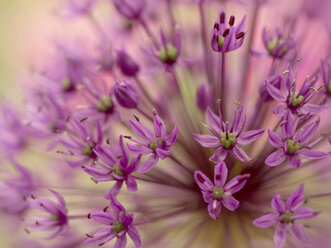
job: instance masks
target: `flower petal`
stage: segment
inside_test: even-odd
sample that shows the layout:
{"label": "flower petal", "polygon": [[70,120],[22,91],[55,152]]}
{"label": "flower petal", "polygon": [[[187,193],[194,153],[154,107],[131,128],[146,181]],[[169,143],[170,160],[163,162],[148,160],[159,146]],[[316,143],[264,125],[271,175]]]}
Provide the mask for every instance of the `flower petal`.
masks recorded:
{"label": "flower petal", "polygon": [[269,137],[268,139],[270,144],[275,147],[278,148],[282,149],[283,147],[283,142],[281,138],[281,137],[277,136],[279,135],[275,133],[269,129],[268,132]]}
{"label": "flower petal", "polygon": [[159,159],[154,153],[153,155],[152,155],[138,168],[137,173],[145,173],[150,170],[155,166]]}
{"label": "flower petal", "polygon": [[267,81],[265,82],[266,88],[268,92],[271,96],[272,97],[277,101],[280,102],[286,102],[286,98],[281,92],[281,91],[271,84],[271,83]]}
{"label": "flower petal", "polygon": [[272,226],[279,222],[279,215],[274,213],[270,213],[270,214],[265,215],[254,220],[253,223],[256,226],[260,228],[267,228]]}
{"label": "flower petal", "polygon": [[264,129],[259,129],[261,130],[251,130],[241,134],[238,138],[237,140],[238,144],[243,145],[247,145],[251,143],[257,139],[264,133]]}
{"label": "flower petal", "polygon": [[216,187],[223,187],[226,181],[228,173],[228,170],[225,163],[223,162],[221,162],[215,166],[214,171],[214,182]]}
{"label": "flower petal", "polygon": [[137,183],[134,177],[130,175],[129,175],[126,180],[126,183],[128,191],[135,192],[133,191],[137,191],[138,188]]}
{"label": "flower petal", "polygon": [[286,212],[285,204],[283,200],[280,198],[280,194],[278,192],[273,198],[271,204],[272,208],[279,213],[282,214]]}
{"label": "flower petal", "polygon": [[205,147],[218,147],[220,146],[220,142],[219,138],[214,136],[208,135],[194,134],[194,137],[196,141],[200,143],[200,145],[204,146]]}
{"label": "flower petal", "polygon": [[220,133],[222,129],[222,121],[220,117],[213,113],[211,109],[208,106],[207,109],[207,116],[210,124],[212,128],[213,129],[218,133]]}
{"label": "flower petal", "polygon": [[221,148],[216,149],[214,153],[210,158],[209,160],[215,163],[217,163],[223,161],[225,160],[223,159],[225,159],[228,152],[228,150],[223,147],[219,147]]}
{"label": "flower petal", "polygon": [[307,235],[302,224],[299,224],[294,222],[291,224],[290,231],[291,235],[297,240],[302,243],[305,244],[311,244],[311,240]]}
{"label": "flower petal", "polygon": [[153,121],[154,125],[154,129],[155,135],[157,138],[161,138],[164,139],[166,135],[166,128],[164,123],[162,119],[156,114],[154,117]]}
{"label": "flower petal", "polygon": [[201,171],[195,171],[194,176],[196,182],[200,188],[201,190],[208,191],[213,191],[214,185],[208,177],[204,175]]}
{"label": "flower petal", "polygon": [[283,163],[285,159],[286,158],[283,150],[279,150],[275,152],[274,152],[267,157],[265,161],[265,163],[269,166],[277,166]]}
{"label": "flower petal", "polygon": [[292,219],[299,220],[304,220],[314,218],[318,215],[318,212],[316,212],[309,208],[299,208],[293,212],[293,216],[291,216]]}
{"label": "flower petal", "polygon": [[297,168],[301,166],[302,166],[302,164],[301,160],[294,155],[290,155],[292,156],[289,156],[289,161],[291,169],[292,168]]}
{"label": "flower petal", "polygon": [[233,197],[231,196],[226,196],[222,198],[222,203],[224,206],[226,208],[231,211],[235,211],[239,206],[240,202]]}
{"label": "flower petal", "polygon": [[208,210],[210,217],[214,219],[215,220],[217,219],[221,211],[221,202],[216,200],[211,201],[208,205]]}
{"label": "flower petal", "polygon": [[308,159],[321,159],[327,157],[329,154],[319,151],[313,149],[303,148],[297,152],[300,157]]}
{"label": "flower petal", "polygon": [[312,123],[301,129],[298,133],[296,137],[296,141],[302,144],[303,144],[309,141],[314,135],[319,125],[319,121],[316,121]]}
{"label": "flower petal", "polygon": [[277,227],[274,234],[274,240],[275,248],[282,248],[284,245],[286,241],[287,236],[286,231],[286,224],[284,223],[280,223]]}
{"label": "flower petal", "polygon": [[178,128],[177,123],[174,128],[166,139],[166,145],[169,147],[173,146],[177,139],[178,135]]}
{"label": "flower petal", "polygon": [[233,147],[231,151],[234,156],[238,159],[243,162],[247,162],[251,161],[251,158],[247,155],[243,149],[237,146]]}
{"label": "flower petal", "polygon": [[97,222],[101,223],[102,224],[109,225],[116,219],[111,213],[107,212],[95,212],[90,214],[90,218]]}
{"label": "flower petal", "polygon": [[225,192],[229,192],[229,193],[233,194],[239,191],[243,188],[247,181],[250,176],[250,174],[243,174],[245,175],[240,175],[233,178],[226,184],[224,188]]}
{"label": "flower petal", "polygon": [[149,142],[153,141],[153,133],[147,128],[139,122],[135,121],[129,120],[129,125],[133,132],[141,139]]}
{"label": "flower petal", "polygon": [[142,246],[141,238],[139,233],[136,228],[130,226],[128,229],[128,234],[133,242],[136,248],[141,248]]}
{"label": "flower petal", "polygon": [[117,238],[117,240],[114,246],[112,247],[115,248],[125,248],[127,243],[127,238],[125,234],[121,236],[122,237]]}
{"label": "flower petal", "polygon": [[301,184],[289,197],[286,202],[286,209],[292,210],[293,211],[295,210],[303,204],[302,199],[303,201],[304,195],[303,193],[304,189],[304,184]]}

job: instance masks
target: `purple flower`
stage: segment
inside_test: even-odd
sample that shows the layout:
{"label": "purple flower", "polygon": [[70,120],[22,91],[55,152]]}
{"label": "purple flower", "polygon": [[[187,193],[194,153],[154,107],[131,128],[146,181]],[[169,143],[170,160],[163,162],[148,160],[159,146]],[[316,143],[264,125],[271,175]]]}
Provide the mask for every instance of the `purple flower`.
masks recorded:
{"label": "purple flower", "polygon": [[239,48],[243,43],[244,38],[246,34],[244,31],[246,16],[241,19],[238,25],[234,26],[235,21],[235,17],[233,16],[230,17],[228,24],[226,22],[226,16],[224,8],[221,8],[218,19],[216,20],[213,28],[211,32],[211,46],[214,51],[223,53],[235,50]]}
{"label": "purple flower", "polygon": [[211,128],[205,125],[214,136],[208,135],[194,134],[195,140],[205,147],[218,147],[210,159],[210,161],[217,163],[224,161],[229,151],[238,159],[243,162],[247,162],[251,160],[251,159],[239,145],[247,145],[253,142],[263,134],[264,129],[256,130],[252,130],[242,133],[245,124],[246,118],[243,106],[238,107],[235,111],[231,127],[229,128],[228,122],[223,122],[220,108],[219,104],[219,116],[214,114],[208,106],[207,110],[207,114],[208,118]]}
{"label": "purple flower", "polygon": [[266,87],[266,83],[269,83],[278,89],[280,89],[281,85],[282,79],[281,75],[273,75],[262,82],[259,89],[261,99],[264,101],[272,101],[273,99],[270,95]]}
{"label": "purple flower", "polygon": [[312,79],[306,78],[299,92],[296,91],[296,80],[293,75],[292,68],[291,70],[290,66],[286,72],[286,77],[284,81],[283,79],[284,84],[285,96],[282,92],[269,82],[265,83],[267,90],[273,99],[283,104],[273,109],[273,113],[280,117],[286,116],[287,111],[298,117],[302,119],[306,119],[313,115],[317,114],[319,112],[323,109],[323,106],[318,105],[314,104],[310,104],[309,102],[317,92],[317,90],[313,88],[317,80],[316,76]]}
{"label": "purple flower", "polygon": [[328,61],[321,61],[321,66],[320,66],[324,88],[322,88],[323,92],[327,95],[330,96],[331,94],[331,70],[330,65]]}
{"label": "purple flower", "polygon": [[70,156],[74,160],[67,160],[68,164],[73,167],[88,166],[94,165],[96,160],[97,160],[97,156],[94,151],[94,148],[99,144],[101,145],[103,140],[103,136],[100,124],[97,121],[96,128],[96,138],[92,131],[85,122],[81,122],[74,118],[72,118],[69,124],[68,129],[66,133],[66,137],[59,137],[58,143],[65,147],[68,150],[60,152],[61,153]]}
{"label": "purple flower", "polygon": [[137,93],[135,89],[131,83],[125,80],[121,81],[123,82],[117,81],[116,81],[113,90],[114,88],[114,94],[117,101],[122,107],[129,108],[136,108],[138,104],[138,97]]}
{"label": "purple flower", "polygon": [[292,236],[297,240],[303,244],[310,244],[311,242],[304,229],[304,225],[297,223],[297,220],[304,220],[314,218],[319,214],[310,209],[305,207],[301,207],[304,203],[303,199],[304,197],[303,191],[304,189],[304,184],[301,184],[289,197],[285,203],[280,197],[279,193],[276,194],[272,200],[271,207],[278,213],[271,213],[258,218],[254,220],[253,224],[260,228],[267,228],[276,224],[278,224],[274,234],[274,243],[276,248],[282,248],[286,242],[287,234],[287,230],[289,230]]}
{"label": "purple flower", "polygon": [[276,28],[272,32],[264,28],[262,33],[263,43],[265,47],[270,55],[271,56],[276,59],[282,59],[290,61],[293,60],[296,55],[296,45],[294,40],[291,36],[289,37],[284,37],[280,30]]}
{"label": "purple flower", "polygon": [[107,209],[103,212],[97,212],[89,214],[89,218],[106,226],[101,228],[101,229],[92,235],[88,235],[89,237],[84,244],[87,245],[98,245],[100,246],[110,241],[116,237],[117,239],[115,245],[112,247],[121,248],[125,248],[127,243],[127,239],[126,234],[128,234],[134,244],[136,248],[142,247],[142,244],[139,232],[137,230],[134,226],[135,225],[133,215],[132,213],[126,212],[125,208],[120,204],[114,196],[111,196],[110,205],[112,212]]}
{"label": "purple flower", "polygon": [[239,202],[232,195],[242,189],[246,183],[247,180],[250,176],[250,174],[246,174],[237,176],[232,179],[226,184],[228,170],[224,162],[221,162],[215,166],[214,171],[214,183],[212,183],[208,177],[204,175],[201,171],[195,171],[194,176],[196,182],[200,188],[205,202],[208,203],[208,211],[211,218],[217,219],[221,211],[222,203],[224,207],[231,211],[235,211],[239,206]]}
{"label": "purple flower", "polygon": [[131,138],[130,140],[138,144],[132,145],[128,144],[128,148],[133,154],[143,155],[152,154],[140,167],[137,171],[139,173],[144,173],[150,170],[155,166],[159,159],[163,160],[169,156],[171,151],[170,147],[172,147],[177,139],[178,133],[177,124],[171,132],[168,137],[166,137],[167,131],[164,123],[162,119],[156,113],[153,120],[154,126],[154,135],[148,128],[143,125],[138,121],[134,121],[130,120],[129,123],[131,130],[143,141],[136,140]]}
{"label": "purple flower", "polygon": [[72,18],[77,17],[83,15],[89,14],[96,3],[98,1],[94,0],[66,0],[60,11],[60,14],[68,18]]}
{"label": "purple flower", "polygon": [[134,77],[136,76],[140,69],[138,65],[132,58],[128,53],[123,50],[119,50],[117,51],[116,62],[117,66],[120,67],[121,70],[123,74],[127,76]]}
{"label": "purple flower", "polygon": [[105,197],[106,199],[110,199],[111,194],[115,196],[119,193],[124,181],[125,182],[129,191],[137,191],[137,184],[135,178],[131,174],[136,171],[140,161],[141,155],[133,159],[129,165],[129,155],[125,147],[124,148],[122,134],[119,139],[118,149],[117,147],[118,152],[114,152],[116,151],[110,147],[110,149],[100,145],[97,145],[93,150],[98,157],[103,163],[97,163],[96,167],[85,167],[84,170],[88,173],[93,176],[96,182],[116,181],[115,185],[108,192]]}
{"label": "purple flower", "polygon": [[316,142],[309,143],[315,134],[319,125],[319,120],[309,124],[303,128],[295,135],[296,129],[297,129],[298,119],[294,124],[290,114],[286,114],[288,115],[284,119],[286,122],[281,128],[282,137],[281,137],[269,129],[268,131],[269,135],[269,143],[273,146],[277,148],[277,151],[273,152],[266,158],[265,163],[270,166],[277,166],[284,162],[288,157],[291,168],[296,168],[302,166],[300,158],[311,159],[320,159],[329,155],[326,153],[311,149],[312,145],[316,143]]}
{"label": "purple flower", "polygon": [[29,231],[55,230],[55,232],[48,237],[49,240],[58,236],[63,236],[67,233],[69,229],[67,211],[65,202],[63,197],[58,193],[54,191],[49,189],[50,192],[57,198],[58,204],[56,204],[52,201],[48,199],[36,199],[30,202],[30,208],[40,210],[45,213],[50,215],[36,215],[29,221],[32,222],[28,224],[27,227]]}
{"label": "purple flower", "polygon": [[129,19],[140,19],[142,13],[145,8],[146,5],[145,0],[137,0],[133,1],[129,0],[113,0],[115,7],[120,14]]}
{"label": "purple flower", "polygon": [[0,209],[5,212],[10,213],[21,215],[28,207],[28,203],[27,198],[32,195],[36,188],[33,185],[32,177],[30,173],[26,168],[14,161],[11,162],[17,174],[12,174],[11,172],[1,169],[1,173],[8,176],[0,181]]}

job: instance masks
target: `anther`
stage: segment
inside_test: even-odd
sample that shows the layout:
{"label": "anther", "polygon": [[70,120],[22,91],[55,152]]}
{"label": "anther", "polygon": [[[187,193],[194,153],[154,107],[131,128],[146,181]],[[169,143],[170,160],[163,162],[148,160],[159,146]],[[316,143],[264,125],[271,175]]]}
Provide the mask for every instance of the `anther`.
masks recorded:
{"label": "anther", "polygon": [[220,15],[220,23],[224,23],[225,21],[225,14],[223,11]]}
{"label": "anther", "polygon": [[81,119],[80,120],[81,123],[88,119],[88,117],[85,117]]}
{"label": "anther", "polygon": [[134,114],[134,118],[139,122],[140,121],[138,117],[135,115]]}
{"label": "anther", "polygon": [[87,216],[88,219],[91,219],[91,214],[90,212]]}
{"label": "anther", "polygon": [[98,184],[98,182],[95,178],[91,177],[89,178],[96,184]]}
{"label": "anther", "polygon": [[219,30],[219,24],[217,23],[214,24],[214,30],[215,28],[218,32]]}
{"label": "anther", "polygon": [[30,231],[29,230],[25,228],[26,229],[24,229],[27,234],[30,234]]}
{"label": "anther", "polygon": [[106,212],[109,207],[110,206],[106,206],[103,210],[103,212]]}
{"label": "anther", "polygon": [[133,137],[129,136],[123,136],[124,138],[131,139]]}
{"label": "anther", "polygon": [[228,35],[230,30],[228,28],[223,32],[222,36],[225,37]]}
{"label": "anther", "polygon": [[237,39],[241,39],[244,35],[244,32],[239,32],[241,33],[236,34],[235,38]]}
{"label": "anther", "polygon": [[233,16],[231,16],[229,20],[229,25],[232,26],[233,26],[235,21],[235,17]]}
{"label": "anther", "polygon": [[86,236],[90,238],[93,238],[93,236],[86,233]]}

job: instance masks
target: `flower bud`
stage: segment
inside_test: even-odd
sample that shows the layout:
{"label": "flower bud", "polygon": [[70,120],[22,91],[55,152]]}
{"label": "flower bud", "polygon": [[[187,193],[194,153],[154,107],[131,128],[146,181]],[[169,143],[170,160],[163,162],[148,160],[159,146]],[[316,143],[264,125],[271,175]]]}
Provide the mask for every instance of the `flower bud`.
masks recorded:
{"label": "flower bud", "polygon": [[131,76],[134,77],[139,71],[139,67],[135,61],[123,50],[119,50],[118,52],[117,50],[117,55],[116,62],[117,64],[120,68],[123,74],[127,76]]}
{"label": "flower bud", "polygon": [[211,95],[209,93],[207,85],[204,83],[202,83],[198,89],[197,92],[197,97],[196,95],[197,102],[196,102],[198,107],[203,111],[205,111],[207,107],[210,103]]}
{"label": "flower bud", "polygon": [[144,9],[145,5],[145,0],[114,0],[114,3],[115,7],[120,14],[129,19],[139,19],[141,14]]}
{"label": "flower bud", "polygon": [[116,81],[115,85],[114,86],[114,94],[117,101],[122,107],[129,108],[136,108],[138,103],[138,98],[137,93],[135,89],[132,84],[126,81],[121,81],[123,82]]}

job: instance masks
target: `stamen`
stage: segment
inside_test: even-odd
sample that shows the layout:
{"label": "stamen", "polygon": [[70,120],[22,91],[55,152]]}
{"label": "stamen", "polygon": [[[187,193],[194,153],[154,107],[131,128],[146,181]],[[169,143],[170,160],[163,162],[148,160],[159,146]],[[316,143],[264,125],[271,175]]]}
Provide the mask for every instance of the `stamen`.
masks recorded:
{"label": "stamen", "polygon": [[138,117],[135,115],[134,114],[134,118],[139,122],[140,121]]}
{"label": "stamen", "polygon": [[219,24],[217,23],[214,24],[214,30],[215,28],[218,32],[219,30]]}
{"label": "stamen", "polygon": [[241,33],[236,34],[235,38],[237,39],[241,39],[244,35],[244,32],[239,32]]}
{"label": "stamen", "polygon": [[225,14],[223,11],[220,15],[220,23],[224,23],[225,21]]}
{"label": "stamen", "polygon": [[87,216],[88,219],[91,219],[91,214],[90,212]]}
{"label": "stamen", "polygon": [[230,30],[228,28],[223,32],[222,36],[225,37],[228,35]]}
{"label": "stamen", "polygon": [[80,120],[81,123],[88,119],[88,117],[85,117]]}
{"label": "stamen", "polygon": [[93,238],[93,236],[86,233],[85,235],[90,238]]}
{"label": "stamen", "polygon": [[91,177],[89,178],[96,184],[98,184],[98,182],[95,178]]}
{"label": "stamen", "polygon": [[110,206],[106,206],[103,210],[105,213],[109,207]]}
{"label": "stamen", "polygon": [[231,16],[229,20],[229,25],[232,26],[233,26],[235,21],[235,17],[233,16]]}

